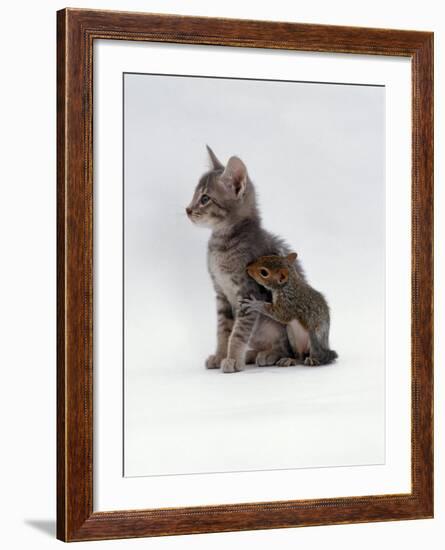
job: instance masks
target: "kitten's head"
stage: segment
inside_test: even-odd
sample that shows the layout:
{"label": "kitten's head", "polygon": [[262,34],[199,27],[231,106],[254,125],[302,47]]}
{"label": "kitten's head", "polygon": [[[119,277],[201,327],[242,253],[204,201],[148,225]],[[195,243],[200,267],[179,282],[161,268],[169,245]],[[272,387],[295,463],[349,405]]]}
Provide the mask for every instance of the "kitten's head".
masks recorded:
{"label": "kitten's head", "polygon": [[192,222],[198,225],[218,229],[235,223],[247,217],[257,215],[254,188],[248,176],[247,169],[242,160],[235,156],[231,157],[225,167],[218,159],[212,150],[207,146],[208,151],[213,168],[201,177],[196,188],[192,199],[185,211]]}

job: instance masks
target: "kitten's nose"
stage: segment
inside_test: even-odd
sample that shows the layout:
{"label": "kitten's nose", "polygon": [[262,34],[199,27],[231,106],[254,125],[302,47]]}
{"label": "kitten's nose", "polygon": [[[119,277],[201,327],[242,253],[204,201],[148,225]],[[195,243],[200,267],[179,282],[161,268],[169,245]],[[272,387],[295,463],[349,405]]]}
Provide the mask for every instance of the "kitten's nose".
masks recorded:
{"label": "kitten's nose", "polygon": [[187,207],[185,208],[187,215],[191,215],[192,211],[193,210],[189,207]]}

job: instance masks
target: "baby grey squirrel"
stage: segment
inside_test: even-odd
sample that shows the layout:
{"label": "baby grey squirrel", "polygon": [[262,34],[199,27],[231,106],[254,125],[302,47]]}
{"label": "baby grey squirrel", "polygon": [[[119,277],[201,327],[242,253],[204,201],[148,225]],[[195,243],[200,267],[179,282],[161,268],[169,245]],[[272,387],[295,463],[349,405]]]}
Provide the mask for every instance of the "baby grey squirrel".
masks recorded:
{"label": "baby grey squirrel", "polygon": [[272,295],[272,304],[253,298],[240,300],[240,309],[245,312],[250,312],[254,311],[271,318],[287,326],[289,338],[296,358],[285,358],[276,363],[281,366],[289,366],[297,363],[297,358],[304,359],[304,364],[312,366],[328,364],[332,362],[338,357],[337,353],[329,348],[329,338],[330,322],[329,307],[323,295],[308,284],[293,267],[298,254],[292,253],[286,256],[263,256],[247,266],[247,273],[259,284],[271,291]]}

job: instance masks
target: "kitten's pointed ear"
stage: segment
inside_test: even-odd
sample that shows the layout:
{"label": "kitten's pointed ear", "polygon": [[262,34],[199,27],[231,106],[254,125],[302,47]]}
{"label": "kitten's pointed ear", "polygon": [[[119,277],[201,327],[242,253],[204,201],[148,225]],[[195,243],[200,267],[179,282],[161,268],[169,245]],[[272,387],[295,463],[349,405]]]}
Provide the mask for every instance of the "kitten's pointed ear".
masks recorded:
{"label": "kitten's pointed ear", "polygon": [[238,198],[242,197],[246,189],[247,181],[247,169],[242,160],[235,156],[232,156],[229,160],[225,169],[221,177],[221,179],[226,186],[232,189],[237,199]]}
{"label": "kitten's pointed ear", "polygon": [[286,256],[287,261],[290,266],[294,263],[298,255],[296,254],[298,253],[293,252]]}
{"label": "kitten's pointed ear", "polygon": [[207,150],[212,163],[213,169],[215,170],[219,169],[223,169],[224,167],[223,165],[216,156],[212,149],[207,145],[206,146]]}

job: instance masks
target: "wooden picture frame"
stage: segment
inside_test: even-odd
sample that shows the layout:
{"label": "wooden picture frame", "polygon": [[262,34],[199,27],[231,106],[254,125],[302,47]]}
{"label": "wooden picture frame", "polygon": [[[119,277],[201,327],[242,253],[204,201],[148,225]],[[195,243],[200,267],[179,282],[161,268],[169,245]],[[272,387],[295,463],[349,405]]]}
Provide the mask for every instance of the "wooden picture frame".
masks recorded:
{"label": "wooden picture frame", "polygon": [[[57,486],[57,537],[64,541],[75,541],[320,525],[425,518],[433,517],[433,33],[425,32],[316,25],[70,9],[63,9],[57,13],[57,137],[58,211],[57,232],[58,271]],[[412,349],[411,493],[305,500],[280,501],[180,508],[93,512],[93,191],[92,129],[93,111],[92,83],[93,73],[93,42],[99,40],[147,41],[306,51],[408,57],[412,64]]]}

